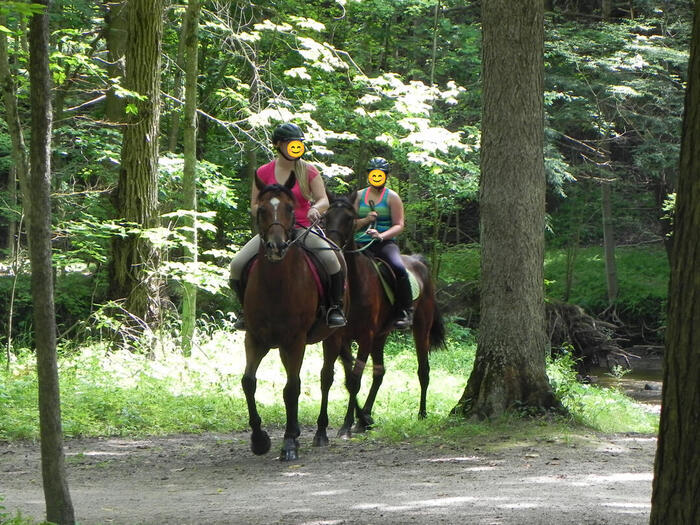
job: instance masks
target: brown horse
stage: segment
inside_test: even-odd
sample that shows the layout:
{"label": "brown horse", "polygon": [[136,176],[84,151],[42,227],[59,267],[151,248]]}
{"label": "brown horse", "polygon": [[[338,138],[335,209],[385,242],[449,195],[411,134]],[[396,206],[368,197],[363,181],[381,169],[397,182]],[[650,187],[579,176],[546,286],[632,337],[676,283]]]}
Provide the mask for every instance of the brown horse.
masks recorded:
{"label": "brown horse", "polygon": [[[355,247],[354,238],[354,222],[357,217],[354,205],[356,192],[348,197],[334,197],[325,215],[325,230],[330,239],[343,249],[347,265],[351,304],[348,322],[331,344],[340,344],[339,351],[345,355],[354,339],[359,345],[354,367],[348,377],[346,368],[346,384],[350,393],[350,399],[344,422],[338,435],[350,435],[356,412],[358,419],[357,430],[362,431],[372,424],[372,408],[385,373],[383,349],[389,333],[393,330],[396,312],[383,289],[381,281],[370,258]],[[407,269],[417,277],[420,287],[420,295],[414,302],[413,335],[418,361],[418,374],[421,390],[419,408],[419,417],[426,417],[426,395],[429,382],[429,353],[432,348],[444,345],[445,334],[443,321],[436,302],[434,285],[426,261],[420,256],[403,256],[403,260]],[[373,359],[373,381],[364,406],[360,409],[357,399],[363,370],[369,355]],[[331,353],[334,348],[328,348],[326,352]]]}
{"label": "brown horse", "polygon": [[[246,398],[251,429],[251,450],[258,455],[267,453],[271,445],[269,436],[261,427],[261,421],[255,402],[256,372],[261,361],[271,348],[279,347],[281,360],[286,370],[287,382],[283,392],[286,411],[286,426],[280,459],[285,461],[298,459],[298,438],[300,434],[298,419],[298,399],[300,391],[300,372],[306,344],[320,341],[330,336],[333,330],[327,327],[324,320],[317,319],[320,297],[315,291],[315,280],[304,251],[294,230],[295,225],[294,210],[295,200],[291,190],[296,180],[293,172],[286,183],[266,186],[256,177],[256,184],[259,190],[256,222],[261,239],[259,254],[249,273],[243,304],[247,328],[245,339],[246,363],[242,384]],[[324,359],[334,363],[339,353],[337,345],[328,345],[329,353]]]}

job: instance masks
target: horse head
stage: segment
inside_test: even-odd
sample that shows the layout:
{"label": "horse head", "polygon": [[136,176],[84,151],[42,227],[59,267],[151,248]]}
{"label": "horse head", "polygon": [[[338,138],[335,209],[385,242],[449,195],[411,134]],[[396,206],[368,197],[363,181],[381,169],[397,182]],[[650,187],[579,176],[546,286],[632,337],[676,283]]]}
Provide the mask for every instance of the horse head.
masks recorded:
{"label": "horse head", "polygon": [[259,192],[257,200],[258,205],[256,219],[257,226],[264,248],[264,252],[267,259],[272,262],[276,262],[282,260],[292,243],[295,221],[294,211],[295,207],[295,198],[291,190],[296,181],[293,171],[284,185],[277,184],[265,185],[256,174],[255,182]]}
{"label": "horse head", "polygon": [[354,238],[354,222],[357,217],[354,205],[357,192],[351,194],[346,196],[330,196],[330,205],[324,216],[324,230],[329,238],[340,247],[345,249],[351,246]]}

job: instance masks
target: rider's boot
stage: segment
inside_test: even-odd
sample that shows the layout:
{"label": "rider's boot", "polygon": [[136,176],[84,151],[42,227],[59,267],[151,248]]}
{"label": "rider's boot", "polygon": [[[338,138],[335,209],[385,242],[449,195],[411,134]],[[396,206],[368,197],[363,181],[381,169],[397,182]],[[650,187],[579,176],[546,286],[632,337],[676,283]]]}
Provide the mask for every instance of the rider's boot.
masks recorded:
{"label": "rider's boot", "polygon": [[245,289],[240,280],[229,279],[229,284],[232,290],[235,292],[241,306],[240,312],[236,319],[234,326],[233,324],[234,329],[243,331],[246,330],[246,326],[244,317],[243,312],[243,302]]}
{"label": "rider's boot", "polygon": [[396,292],[398,315],[397,319],[394,324],[395,328],[399,330],[405,330],[411,327],[413,322],[413,316],[412,295],[409,277],[406,274],[397,278],[397,288]]}
{"label": "rider's boot", "polygon": [[326,317],[327,325],[332,328],[336,328],[345,326],[347,322],[343,310],[343,302],[345,281],[343,271],[338,271],[338,272],[330,276],[329,294],[330,296],[330,305],[328,309]]}

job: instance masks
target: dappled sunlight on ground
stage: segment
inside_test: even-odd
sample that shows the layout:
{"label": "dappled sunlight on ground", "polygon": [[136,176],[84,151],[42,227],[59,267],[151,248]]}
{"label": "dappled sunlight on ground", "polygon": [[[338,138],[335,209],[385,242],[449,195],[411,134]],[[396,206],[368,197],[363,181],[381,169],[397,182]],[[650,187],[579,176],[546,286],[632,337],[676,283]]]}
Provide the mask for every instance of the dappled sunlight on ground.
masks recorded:
{"label": "dappled sunlight on ground", "polygon": [[[558,525],[566,523],[588,524],[642,525],[648,521],[655,440],[645,436],[586,435],[584,439],[545,441],[525,446],[517,441],[493,451],[490,444],[503,445],[503,439],[493,435],[475,448],[471,444],[434,447],[392,443],[333,440],[329,448],[311,448],[308,436],[301,440],[300,461],[284,464],[277,459],[283,430],[271,431],[272,451],[263,457],[250,454],[248,433],[228,434],[182,435],[138,440],[116,439],[68,440],[67,447],[71,491],[80,523],[216,524],[245,523],[250,525],[285,524],[342,524],[346,525],[428,523],[493,525],[498,524]],[[39,518],[43,515],[38,444],[10,444],[0,451],[0,473],[5,506]]]}

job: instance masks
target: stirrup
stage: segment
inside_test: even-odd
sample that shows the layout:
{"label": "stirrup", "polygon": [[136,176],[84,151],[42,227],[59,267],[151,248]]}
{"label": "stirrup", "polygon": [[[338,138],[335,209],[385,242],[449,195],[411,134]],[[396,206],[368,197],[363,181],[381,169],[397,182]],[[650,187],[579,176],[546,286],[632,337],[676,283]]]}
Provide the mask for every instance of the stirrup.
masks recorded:
{"label": "stirrup", "polygon": [[347,322],[342,310],[339,306],[336,305],[329,308],[326,317],[326,322],[329,327],[333,328],[337,328],[345,326]]}

